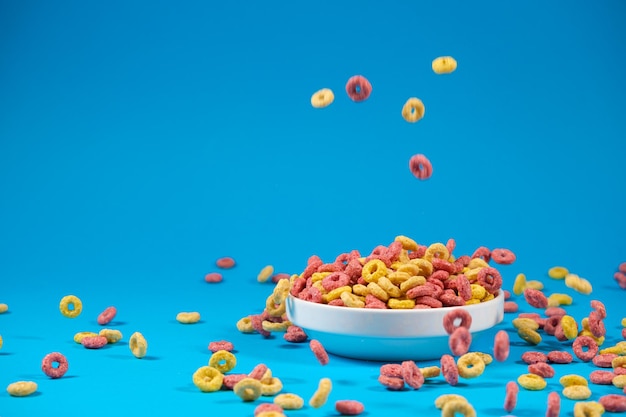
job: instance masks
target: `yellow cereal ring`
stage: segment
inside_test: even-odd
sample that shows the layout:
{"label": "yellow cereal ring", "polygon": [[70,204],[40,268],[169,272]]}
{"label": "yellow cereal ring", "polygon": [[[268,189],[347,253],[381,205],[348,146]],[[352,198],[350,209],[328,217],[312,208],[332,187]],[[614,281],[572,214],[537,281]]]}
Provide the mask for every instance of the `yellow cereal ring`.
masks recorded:
{"label": "yellow cereal ring", "polygon": [[401,265],[397,266],[396,271],[399,272],[404,272],[409,274],[409,276],[414,276],[419,275],[420,271],[420,269],[418,266],[407,261],[407,263],[402,263]]}
{"label": "yellow cereal ring", "polygon": [[313,281],[311,286],[314,287],[320,291],[320,293],[325,294],[327,293],[327,291],[324,287],[322,283],[322,281],[315,281],[314,283]]}
{"label": "yellow cereal ring", "polygon": [[35,382],[31,381],[18,381],[13,383],[12,383],[7,386],[7,391],[11,396],[18,397],[22,397],[27,396],[32,394],[36,391],[38,386]]}
{"label": "yellow cereal ring", "polygon": [[322,378],[319,382],[317,389],[309,401],[309,405],[314,408],[319,408],[326,404],[327,400],[332,388],[332,381],[328,378]]}
{"label": "yellow cereal ring", "polygon": [[352,292],[352,287],[350,286],[342,286],[335,289],[334,289],[326,294],[323,294],[322,298],[325,303],[327,303],[333,300],[338,299],[341,297],[341,293],[346,292]]}
{"label": "yellow cereal ring", "polygon": [[467,266],[468,266],[469,269],[484,268],[489,267],[489,265],[484,259],[480,258],[475,258],[471,259]]}
{"label": "yellow cereal ring", "polygon": [[526,288],[536,289],[537,290],[541,290],[544,288],[544,284],[540,281],[536,280],[530,280],[526,281]]}
{"label": "yellow cereal ring", "polygon": [[3,339],[1,335],[0,336],[0,349],[2,348],[3,344]]}
{"label": "yellow cereal ring", "polygon": [[279,304],[275,304],[275,300],[273,295],[269,295],[266,300],[266,308],[267,312],[270,316],[277,317],[281,317],[286,311],[286,304],[287,303],[283,302]]}
{"label": "yellow cereal ring", "polygon": [[236,324],[237,329],[241,332],[244,333],[252,333],[256,331],[252,325],[252,322],[250,316],[246,316],[246,317],[241,318]]}
{"label": "yellow cereal ring", "polygon": [[441,372],[440,367],[436,366],[429,366],[425,367],[421,367],[420,370],[424,378],[432,378],[437,377],[439,376]]}
{"label": "yellow cereal ring", "polygon": [[618,375],[613,378],[612,380],[612,384],[616,387],[622,389],[626,386],[626,374],[621,374],[623,375]]}
{"label": "yellow cereal ring", "polygon": [[398,257],[398,261],[402,263],[408,264],[410,261],[409,253],[408,250],[404,249],[402,249],[399,254]]}
{"label": "yellow cereal ring", "polygon": [[480,299],[484,298],[487,293],[486,289],[480,285],[478,284],[471,284],[470,286],[473,299],[482,300]]}
{"label": "yellow cereal ring", "polygon": [[279,378],[275,377],[270,377],[269,379],[263,378],[261,380],[261,396],[273,396],[277,394],[282,390],[283,386],[282,382]]}
{"label": "yellow cereal ring", "polygon": [[266,282],[272,275],[274,271],[274,269],[272,265],[268,265],[264,267],[263,267],[257,276],[257,281],[260,282]]}
{"label": "yellow cereal ring", "polygon": [[311,105],[315,108],[323,108],[329,106],[334,100],[334,94],[332,90],[327,88],[322,88],[314,93],[311,97]]}
{"label": "yellow cereal ring", "polygon": [[197,369],[192,378],[194,385],[199,388],[203,392],[212,392],[220,390],[222,386],[223,380],[223,375],[218,369],[208,366],[204,366]]}
{"label": "yellow cereal ring", "polygon": [[516,329],[527,328],[534,330],[536,330],[539,328],[539,324],[534,320],[529,318],[523,317],[519,317],[512,320],[512,324]]}
{"label": "yellow cereal ring", "polygon": [[177,314],[176,319],[179,322],[185,324],[190,324],[197,323],[200,319],[200,314],[197,312],[181,312]]}
{"label": "yellow cereal ring", "polygon": [[[82,304],[81,300],[77,297],[73,295],[69,295],[62,298],[59,305],[59,308],[63,316],[70,318],[76,318],[81,314],[82,310]],[[71,305],[72,309],[69,309]]]}
{"label": "yellow cereal ring", "polygon": [[466,300],[465,303],[465,305],[477,304],[481,303],[481,299],[473,298],[469,299],[471,300]]}
{"label": "yellow cereal ring", "polygon": [[626,317],[624,318],[622,318],[621,323],[622,327],[626,327]]}
{"label": "yellow cereal ring", "polygon": [[418,267],[420,272],[417,274],[425,277],[431,275],[433,271],[433,267],[432,263],[428,260],[421,258],[410,259],[410,263]]}
{"label": "yellow cereal ring", "polygon": [[560,323],[563,330],[564,336],[569,340],[575,339],[578,335],[578,325],[576,321],[573,317],[568,315],[565,315],[561,317]]}
{"label": "yellow cereal ring", "polygon": [[568,374],[563,376],[559,379],[559,383],[564,387],[566,387],[574,385],[582,385],[586,386],[588,385],[588,381],[582,376],[575,374]]}
{"label": "yellow cereal ring", "polygon": [[263,383],[270,383],[273,376],[272,372],[270,368],[267,368],[260,380]]}
{"label": "yellow cereal ring", "polygon": [[457,61],[453,57],[449,56],[442,56],[434,59],[431,64],[432,70],[438,75],[451,73],[455,71],[457,67]]}
{"label": "yellow cereal ring", "polygon": [[521,375],[516,379],[519,385],[528,390],[534,390],[532,391],[543,390],[547,385],[545,379],[538,375],[530,373]]}
{"label": "yellow cereal ring", "polygon": [[474,378],[479,376],[483,373],[485,368],[485,364],[481,356],[475,353],[466,353],[460,357],[457,361],[457,365],[458,371],[460,376],[466,379]]}
{"label": "yellow cereal ring", "polygon": [[244,401],[247,402],[254,401],[260,397],[262,393],[262,384],[258,379],[247,377],[237,382],[233,388],[234,393]]}
{"label": "yellow cereal ring", "polygon": [[139,332],[134,332],[131,336],[129,343],[129,347],[132,353],[135,357],[140,359],[146,356],[147,350],[148,345],[146,340],[143,335]]}
{"label": "yellow cereal ring", "polygon": [[586,402],[582,401],[579,401],[574,404],[574,417],[600,417],[605,411],[604,407],[601,403],[594,401],[590,401]]}
{"label": "yellow cereal ring", "polygon": [[98,335],[100,336],[104,336],[107,340],[107,344],[112,344],[116,343],[122,339],[122,334],[119,330],[113,329],[103,329],[99,331]]}
{"label": "yellow cereal ring", "polygon": [[397,241],[401,243],[404,250],[414,251],[418,251],[418,246],[417,242],[410,238],[402,235],[400,235],[395,237],[394,241]]}
{"label": "yellow cereal ring", "polygon": [[595,341],[598,346],[602,346],[605,340],[605,336],[597,337],[591,332],[591,331],[587,329],[584,329],[579,332],[579,336],[587,336],[591,337]]}
{"label": "yellow cereal ring", "polygon": [[616,345],[603,349],[599,351],[600,354],[611,353],[613,353],[619,355],[626,355],[626,341],[621,341],[623,342],[618,342]]}
{"label": "yellow cereal ring", "polygon": [[369,294],[369,292],[366,285],[361,284],[354,284],[352,288],[352,290],[353,294],[357,295],[364,296],[364,297]]}
{"label": "yellow cereal ring", "polygon": [[0,303],[0,314],[4,313],[9,310],[7,309],[9,308],[7,304],[3,303]]}
{"label": "yellow cereal ring", "polygon": [[228,351],[224,350],[218,350],[212,354],[209,360],[208,365],[213,368],[217,369],[224,374],[232,370],[236,365],[237,361],[235,355]]}
{"label": "yellow cereal ring", "polygon": [[554,306],[554,307],[562,305],[571,305],[573,301],[572,297],[566,294],[558,293],[553,293],[548,296],[548,306]]}
{"label": "yellow cereal ring", "polygon": [[98,336],[98,333],[85,331],[86,332],[79,332],[74,335],[73,339],[76,343],[81,344],[83,338],[87,337],[91,337]]}
{"label": "yellow cereal ring", "polygon": [[273,402],[281,407],[286,410],[294,410],[301,409],[304,404],[303,398],[295,394],[289,393],[283,393],[285,394],[280,394],[275,397],[274,398]]}
{"label": "yellow cereal ring", "polygon": [[395,298],[392,298],[388,300],[387,304],[389,308],[394,309],[413,309],[415,306],[415,301],[412,299],[407,299],[403,300]]}
{"label": "yellow cereal ring", "polygon": [[474,408],[469,402],[460,400],[451,400],[444,404],[441,415],[443,417],[453,417],[460,413],[465,417],[476,417],[476,413]]}
{"label": "yellow cereal ring", "polygon": [[626,369],[626,356],[619,356],[615,358],[614,358],[611,363],[613,369],[614,369],[621,367],[625,367]]}
{"label": "yellow cereal ring", "polygon": [[457,394],[444,394],[437,397],[434,402],[436,408],[441,409],[445,406],[445,404],[451,401],[461,401],[468,402],[468,401],[464,396]]}
{"label": "yellow cereal ring", "polygon": [[409,279],[405,281],[400,284],[400,289],[403,294],[404,294],[410,289],[416,287],[420,285],[425,285],[426,281],[425,277],[417,275],[413,275]]}
{"label": "yellow cereal ring", "polygon": [[518,328],[518,335],[524,340],[533,345],[536,345],[540,343],[542,339],[540,334],[536,331],[528,327]]}
{"label": "yellow cereal ring", "polygon": [[485,365],[490,365],[493,361],[493,356],[487,353],[483,352],[471,352],[469,353],[474,353],[480,356],[483,361]]}
{"label": "yellow cereal ring", "polygon": [[588,399],[591,395],[591,391],[588,386],[584,385],[571,385],[563,388],[562,392],[565,397],[569,399],[576,400],[584,400]]}
{"label": "yellow cereal ring", "polygon": [[255,417],[285,417],[284,413],[277,411],[263,411],[255,415]]}
{"label": "yellow cereal ring", "polygon": [[399,287],[395,286],[387,277],[380,277],[378,280],[377,284],[391,297],[399,297],[403,294],[402,293]]}
{"label": "yellow cereal ring", "polygon": [[478,276],[479,272],[485,267],[477,267],[469,269],[471,268],[466,269],[463,273],[471,283],[476,283]]}
{"label": "yellow cereal ring", "polygon": [[382,301],[386,302],[389,298],[389,296],[386,291],[383,290],[378,284],[374,282],[370,282],[367,286],[368,292],[375,297]]}
{"label": "yellow cereal ring", "polygon": [[449,259],[449,252],[447,248],[444,244],[440,243],[434,243],[427,247],[423,258],[430,261],[435,257],[445,260]]}
{"label": "yellow cereal ring", "polygon": [[287,331],[287,328],[293,324],[289,321],[287,320],[280,322],[274,322],[266,320],[262,320],[262,327],[265,331],[272,332],[283,332]]}
{"label": "yellow cereal ring", "polygon": [[386,265],[381,260],[377,259],[372,259],[363,266],[362,271],[362,278],[368,283],[372,282],[376,282],[382,277],[387,275],[388,271]]}
{"label": "yellow cereal ring", "polygon": [[274,303],[278,305],[284,303],[289,293],[291,286],[290,281],[284,278],[279,280],[276,285],[273,291]]}
{"label": "yellow cereal ring", "polygon": [[420,99],[414,97],[410,97],[405,103],[402,108],[401,112],[402,116],[407,122],[414,123],[420,120],[424,115],[425,111],[425,107],[423,103]]}
{"label": "yellow cereal ring", "polygon": [[569,273],[568,269],[564,267],[558,266],[557,266],[550,268],[548,271],[548,275],[550,278],[557,279],[564,279]]}
{"label": "yellow cereal ring", "polygon": [[326,277],[332,274],[330,273],[332,272],[316,272],[311,275],[311,281],[312,283],[316,282],[321,281]]}
{"label": "yellow cereal ring", "polygon": [[526,288],[526,278],[525,274],[521,273],[519,273],[515,278],[512,290],[515,295],[521,295],[524,291]]}
{"label": "yellow cereal ring", "polygon": [[348,292],[343,292],[340,297],[346,307],[358,308],[362,308],[365,307],[365,302],[360,298],[356,295]]}
{"label": "yellow cereal ring", "polygon": [[[400,285],[406,281],[411,277],[411,274],[407,272],[395,271],[388,273],[387,277],[390,282],[395,285]],[[408,264],[417,269],[418,269],[415,265],[409,264]]]}
{"label": "yellow cereal ring", "polygon": [[565,285],[568,287],[573,289],[578,292],[582,294],[589,295],[592,291],[592,286],[590,282],[584,278],[582,278],[575,274],[569,273],[565,278]]}
{"label": "yellow cereal ring", "polygon": [[496,297],[495,296],[493,293],[486,293],[486,294],[481,300],[481,302],[484,302],[492,300]]}

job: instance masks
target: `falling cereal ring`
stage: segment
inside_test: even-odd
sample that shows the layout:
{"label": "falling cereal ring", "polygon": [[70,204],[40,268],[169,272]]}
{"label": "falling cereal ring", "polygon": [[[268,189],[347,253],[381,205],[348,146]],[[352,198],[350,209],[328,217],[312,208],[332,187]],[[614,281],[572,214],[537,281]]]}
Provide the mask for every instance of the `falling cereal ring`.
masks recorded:
{"label": "falling cereal ring", "polygon": [[402,109],[402,116],[407,122],[414,123],[418,121],[423,117],[425,112],[425,108],[423,103],[419,98],[412,97],[407,100]]}
{"label": "falling cereal ring", "polygon": [[456,70],[457,66],[457,62],[453,57],[449,56],[442,56],[437,58],[432,61],[432,70],[437,74],[447,74],[452,72]]}
{"label": "falling cereal ring", "polygon": [[315,92],[311,97],[311,105],[315,108],[323,108],[328,106],[333,103],[334,99],[334,95],[333,91],[327,88],[323,88]]}
{"label": "falling cereal ring", "polygon": [[355,75],[348,80],[345,87],[348,95],[352,100],[356,102],[360,102],[366,100],[370,96],[372,89],[371,83],[364,77],[360,75]]}
{"label": "falling cereal ring", "polygon": [[[60,310],[63,316],[70,318],[76,318],[81,314],[82,310],[82,304],[81,300],[77,297],[73,295],[69,295],[62,298],[59,305]],[[68,308],[72,305],[72,309]]]}
{"label": "falling cereal ring", "polygon": [[424,180],[430,178],[432,174],[432,165],[428,158],[422,154],[417,154],[412,156],[409,162],[409,167],[411,171],[416,178]]}

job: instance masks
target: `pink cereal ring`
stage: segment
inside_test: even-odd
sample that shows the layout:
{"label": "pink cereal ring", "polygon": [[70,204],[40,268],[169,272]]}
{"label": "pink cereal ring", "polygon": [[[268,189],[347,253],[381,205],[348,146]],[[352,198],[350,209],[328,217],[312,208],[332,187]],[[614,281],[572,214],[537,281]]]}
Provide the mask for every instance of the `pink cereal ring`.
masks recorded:
{"label": "pink cereal ring", "polygon": [[609,353],[605,354],[601,354],[596,356],[592,359],[593,364],[598,367],[605,368],[612,368],[612,360],[618,356],[617,354]]}
{"label": "pink cereal ring", "polygon": [[216,260],[216,264],[219,268],[226,269],[230,269],[234,267],[236,263],[235,264],[235,260],[231,257],[223,257]]}
{"label": "pink cereal ring", "polygon": [[318,340],[314,339],[312,340],[311,340],[309,344],[310,348],[321,365],[327,365],[329,362],[329,357],[325,349],[321,343]]}
{"label": "pink cereal ring", "polygon": [[443,322],[443,326],[447,334],[449,335],[453,333],[457,327],[464,327],[468,329],[470,328],[472,322],[472,318],[470,314],[467,310],[463,309],[453,309],[444,315]]}
{"label": "pink cereal ring", "polygon": [[349,78],[345,86],[346,92],[350,99],[356,102],[360,102],[366,100],[370,95],[372,90],[372,86],[370,82],[364,77],[360,75],[356,75]]}
{"label": "pink cereal ring", "polygon": [[521,358],[524,362],[528,364],[532,364],[541,362],[545,362],[544,363],[548,361],[548,356],[545,354],[541,352],[535,351],[527,351],[522,354]]}
{"label": "pink cereal ring", "polygon": [[626,273],[626,262],[624,262],[620,264],[618,268],[620,272],[625,273]]}
{"label": "pink cereal ring", "polygon": [[223,386],[227,389],[232,390],[237,383],[243,379],[248,377],[248,375],[246,374],[227,374],[229,375],[224,375],[223,380]]}
{"label": "pink cereal ring", "polygon": [[342,272],[334,272],[322,279],[322,285],[325,290],[329,292],[337,288],[344,286],[348,286],[350,283],[350,277],[346,274]]}
{"label": "pink cereal ring", "polygon": [[528,304],[536,308],[540,308],[545,309],[548,305],[548,300],[546,296],[540,291],[532,288],[528,288],[524,290],[524,296]]}
{"label": "pink cereal ring", "polygon": [[254,415],[255,417],[259,414],[263,412],[272,412],[270,411],[276,412],[281,414],[285,414],[283,408],[279,405],[272,403],[262,403],[257,406],[254,411]]}
{"label": "pink cereal ring", "polygon": [[358,415],[364,412],[364,406],[361,402],[353,400],[340,400],[335,402],[335,407],[336,411],[343,415]]}
{"label": "pink cereal ring", "polygon": [[448,276],[456,272],[456,266],[452,263],[446,260],[434,257],[433,257],[431,261],[431,263],[436,271],[444,271],[448,273]]}
{"label": "pink cereal ring", "polygon": [[[437,299],[433,297],[429,296],[423,296],[415,298],[415,303],[416,305],[420,304],[428,306],[431,308],[439,308],[443,307],[443,303]],[[408,295],[408,290],[407,292],[407,297]]]}
{"label": "pink cereal ring", "polygon": [[510,352],[510,341],[508,333],[504,330],[499,330],[496,334],[494,338],[494,357],[497,361],[501,362],[505,361],[508,357]]}
{"label": "pink cereal ring", "polygon": [[597,300],[592,300],[590,303],[592,308],[600,314],[600,318],[602,319],[606,318],[606,308],[604,304],[601,301]]}
{"label": "pink cereal ring", "polygon": [[[598,352],[598,346],[594,339],[588,336],[577,336],[572,345],[573,350],[575,355],[580,359],[585,362],[589,362],[595,357]],[[587,347],[587,352],[583,351],[583,347]]]}
{"label": "pink cereal ring", "polygon": [[550,378],[554,377],[555,373],[554,368],[550,365],[544,362],[537,362],[528,366],[528,372],[540,376],[545,379],[546,378]]}
{"label": "pink cereal ring", "polygon": [[559,417],[560,413],[560,408],[561,401],[560,397],[558,393],[553,391],[548,396],[548,402],[546,414],[546,417]]}
{"label": "pink cereal ring", "polygon": [[616,376],[614,372],[608,371],[598,370],[590,372],[589,379],[592,383],[602,385],[611,385],[614,377]]}
{"label": "pink cereal ring", "polygon": [[378,378],[379,383],[391,390],[396,390],[394,391],[402,390],[404,387],[404,381],[402,378],[398,377],[392,377],[380,374]]}
{"label": "pink cereal ring", "polygon": [[589,314],[588,320],[589,328],[592,334],[596,337],[603,337],[606,333],[606,329],[604,324],[602,320],[602,314],[595,310]]}
{"label": "pink cereal ring", "polygon": [[268,368],[265,364],[261,363],[256,365],[253,369],[247,376],[247,377],[259,380],[261,380]]}
{"label": "pink cereal ring", "polygon": [[567,314],[566,310],[560,307],[549,307],[545,309],[544,314],[549,317],[556,316],[562,317],[563,316]]}
{"label": "pink cereal ring", "polygon": [[504,306],[504,312],[507,313],[514,313],[518,311],[519,307],[517,303],[513,301],[505,301]]}
{"label": "pink cereal ring", "polygon": [[206,273],[204,280],[208,283],[217,283],[222,281],[223,279],[223,275],[217,272],[212,272],[207,274]]}
{"label": "pink cereal ring", "polygon": [[504,405],[504,409],[509,413],[515,408],[517,401],[517,396],[519,391],[519,387],[515,381],[509,381],[506,385],[506,392]]}
{"label": "pink cereal ring", "polygon": [[409,161],[409,166],[410,170],[415,177],[419,179],[424,180],[430,178],[433,170],[432,165],[428,158],[422,154],[416,154],[411,157]]}
{"label": "pink cereal ring", "polygon": [[97,321],[99,325],[105,325],[109,323],[113,320],[116,315],[117,311],[115,307],[113,306],[109,306],[111,307],[108,307],[98,316]]}
{"label": "pink cereal ring", "polygon": [[343,301],[344,300],[339,299],[335,299],[330,301],[326,304],[334,306],[344,307],[345,305]]}
{"label": "pink cereal ring", "polygon": [[108,342],[106,337],[102,336],[93,336],[89,337],[85,337],[81,340],[81,344],[86,348],[91,349],[97,349],[101,348],[107,344]]}
{"label": "pink cereal ring", "polygon": [[491,250],[491,258],[495,263],[504,265],[511,264],[516,260],[516,256],[511,250],[507,249],[498,249],[500,248]]}
{"label": "pink cereal ring", "polygon": [[486,247],[482,246],[478,248],[477,248],[471,257],[472,259],[477,258],[482,258],[485,262],[489,263],[491,256],[491,251]]}
{"label": "pink cereal ring", "polygon": [[380,367],[380,374],[383,375],[391,377],[402,378],[403,370],[403,369],[402,365],[398,364],[388,363],[390,364],[385,364]]}
{"label": "pink cereal ring", "polygon": [[617,394],[609,394],[603,396],[599,398],[598,402],[603,405],[606,411],[613,413],[622,412],[626,411],[626,396]]}
{"label": "pink cereal ring", "polygon": [[234,349],[234,344],[228,341],[222,340],[220,341],[214,341],[210,342],[207,349],[214,353],[220,350],[224,350],[230,352]]}
{"label": "pink cereal ring", "polygon": [[298,294],[298,298],[307,301],[318,303],[322,303],[323,297],[322,299],[322,294],[318,288],[314,287],[308,287],[303,290]]}
{"label": "pink cereal ring", "polygon": [[455,280],[457,293],[462,298],[466,301],[472,298],[471,285],[467,277],[463,274],[459,274]]}
{"label": "pink cereal ring", "polygon": [[455,239],[451,238],[446,242],[446,248],[451,255],[456,246],[456,243]]}
{"label": "pink cereal ring", "polygon": [[456,386],[458,383],[458,376],[459,378],[458,369],[456,363],[454,359],[451,355],[445,354],[440,357],[440,368],[445,380],[452,386]]}
{"label": "pink cereal ring", "polygon": [[402,362],[401,366],[402,370],[402,375],[404,382],[412,388],[417,389],[421,388],[425,380],[424,376],[418,366],[411,360]]}
{"label": "pink cereal ring", "polygon": [[294,343],[300,343],[306,341],[308,337],[302,328],[298,326],[292,325],[287,328],[287,330],[283,336],[283,337],[287,342]]}
{"label": "pink cereal ring", "polygon": [[567,352],[563,351],[552,351],[547,354],[548,361],[559,364],[567,364],[571,363],[573,359],[572,355]]}
{"label": "pink cereal ring", "polygon": [[502,284],[502,279],[501,274],[494,268],[490,267],[486,267],[479,270],[477,277],[478,283],[484,287],[489,293],[494,294],[501,288]]}
{"label": "pink cereal ring", "polygon": [[617,272],[614,274],[614,278],[617,282],[620,288],[625,289],[626,289],[626,273],[622,272]]}
{"label": "pink cereal ring", "polygon": [[445,291],[447,292],[445,292],[439,296],[439,299],[444,307],[455,306],[461,306],[465,305],[465,300],[461,297],[455,294],[453,290],[449,290],[453,292],[448,292],[448,290]]}
{"label": "pink cereal ring", "polygon": [[[48,354],[43,358],[41,366],[43,372],[49,377],[55,379],[60,378],[67,372],[69,365],[67,360],[65,356],[59,352],[53,352]],[[58,364],[55,368],[54,363]]]}

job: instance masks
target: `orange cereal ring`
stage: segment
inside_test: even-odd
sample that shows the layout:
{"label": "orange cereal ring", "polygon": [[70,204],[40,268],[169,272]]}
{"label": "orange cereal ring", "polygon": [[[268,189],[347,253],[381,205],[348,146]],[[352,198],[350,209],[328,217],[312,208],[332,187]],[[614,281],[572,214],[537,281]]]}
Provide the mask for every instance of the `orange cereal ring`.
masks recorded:
{"label": "orange cereal ring", "polygon": [[365,101],[370,95],[372,90],[372,86],[370,82],[364,77],[360,75],[355,75],[348,79],[345,88],[347,94],[352,101],[358,102]]}
{"label": "orange cereal ring", "polygon": [[222,269],[230,269],[234,267],[236,263],[234,259],[231,257],[224,257],[216,259],[216,266]]}
{"label": "orange cereal ring", "polygon": [[409,161],[409,168],[412,174],[417,178],[421,180],[425,180],[431,177],[433,170],[432,164],[426,156],[422,154],[416,154],[411,157]]}
{"label": "orange cereal ring", "polygon": [[401,112],[402,116],[407,122],[414,123],[418,121],[423,118],[425,112],[425,108],[423,102],[419,99],[414,97],[410,97],[403,106]]}

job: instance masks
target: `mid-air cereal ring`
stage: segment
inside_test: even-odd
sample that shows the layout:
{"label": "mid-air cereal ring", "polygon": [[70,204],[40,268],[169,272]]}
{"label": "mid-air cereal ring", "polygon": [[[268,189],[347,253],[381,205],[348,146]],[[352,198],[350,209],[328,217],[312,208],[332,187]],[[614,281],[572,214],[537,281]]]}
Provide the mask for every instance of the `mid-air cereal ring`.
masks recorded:
{"label": "mid-air cereal ring", "polygon": [[[69,295],[63,297],[60,302],[59,308],[63,316],[70,318],[76,318],[81,314],[82,310],[82,304],[81,300],[77,297],[73,295]],[[70,306],[72,307],[70,310]]]}
{"label": "mid-air cereal ring", "polygon": [[457,362],[458,370],[460,376],[466,379],[474,378],[479,376],[483,373],[485,368],[485,364],[481,356],[475,353],[466,353],[459,358]]}
{"label": "mid-air cereal ring", "polygon": [[274,271],[274,269],[272,265],[268,265],[261,269],[261,270],[257,276],[257,281],[260,282],[266,282],[272,275]]}
{"label": "mid-air cereal ring", "polygon": [[340,400],[335,402],[335,407],[336,411],[343,415],[358,415],[364,412],[364,406],[361,402],[353,400]]}
{"label": "mid-air cereal ring", "polygon": [[132,353],[135,357],[140,359],[146,356],[147,350],[148,345],[146,340],[143,335],[139,332],[132,333],[129,343],[129,347]]}
{"label": "mid-air cereal ring", "polygon": [[22,397],[30,395],[34,393],[37,389],[37,384],[32,381],[19,381],[12,383],[7,386],[7,392],[12,396],[18,397]]}
{"label": "mid-air cereal ring", "polygon": [[548,385],[545,379],[540,376],[530,373],[524,374],[519,376],[517,380],[518,384],[527,390],[531,390],[535,391],[542,390]]}
{"label": "mid-air cereal ring", "polygon": [[181,312],[177,314],[176,319],[179,322],[185,324],[192,324],[197,323],[200,319],[201,318],[200,313],[196,312]]}
{"label": "mid-air cereal ring", "polygon": [[461,400],[450,400],[443,405],[441,416],[444,417],[454,417],[459,413],[466,417],[476,417],[476,412],[472,405],[469,402]]}
{"label": "mid-air cereal ring", "polygon": [[332,90],[327,88],[322,88],[314,93],[311,97],[311,105],[315,108],[323,108],[329,106],[334,100],[334,94]]}
{"label": "mid-air cereal ring", "polygon": [[443,74],[447,74],[451,73],[456,70],[457,66],[457,61],[453,57],[449,56],[442,56],[434,59],[431,65],[432,69],[435,73],[440,75]]}
{"label": "mid-air cereal ring", "polygon": [[108,341],[106,337],[97,335],[98,336],[84,337],[82,338],[81,343],[85,348],[92,349],[99,349],[106,345]]}
{"label": "mid-air cereal ring", "polygon": [[218,369],[208,366],[205,366],[198,368],[191,378],[195,386],[203,392],[211,392],[218,391],[222,386],[224,376]]}
{"label": "mid-air cereal ring", "polygon": [[423,118],[425,112],[425,108],[423,103],[419,98],[412,97],[407,100],[402,109],[402,116],[407,122],[414,123],[418,121]]}
{"label": "mid-air cereal ring", "polygon": [[309,405],[314,408],[319,408],[326,404],[327,400],[332,388],[332,381],[328,378],[322,378],[319,382],[318,387],[316,391],[310,399],[309,401]]}
{"label": "mid-air cereal ring", "polygon": [[105,325],[109,323],[113,320],[116,315],[117,311],[115,307],[113,306],[109,306],[111,307],[108,307],[98,316],[97,321],[99,325]]}
{"label": "mid-air cereal ring", "polygon": [[348,80],[345,87],[347,93],[350,98],[351,99],[356,102],[360,102],[366,100],[370,95],[372,90],[372,86],[370,82],[364,77],[360,75],[355,75]]}
{"label": "mid-air cereal ring", "polygon": [[9,308],[7,304],[5,303],[0,303],[0,314],[5,313]]}
{"label": "mid-air cereal ring", "polygon": [[[68,362],[65,356],[59,352],[53,352],[48,354],[43,358],[41,366],[43,372],[49,377],[54,379],[62,377],[67,372],[68,368]],[[57,363],[56,367],[52,364]]]}
{"label": "mid-air cereal ring", "polygon": [[416,154],[411,157],[409,161],[409,168],[413,175],[417,178],[422,180],[426,180],[432,176],[433,168],[431,163],[425,155],[421,154]]}

